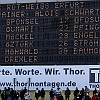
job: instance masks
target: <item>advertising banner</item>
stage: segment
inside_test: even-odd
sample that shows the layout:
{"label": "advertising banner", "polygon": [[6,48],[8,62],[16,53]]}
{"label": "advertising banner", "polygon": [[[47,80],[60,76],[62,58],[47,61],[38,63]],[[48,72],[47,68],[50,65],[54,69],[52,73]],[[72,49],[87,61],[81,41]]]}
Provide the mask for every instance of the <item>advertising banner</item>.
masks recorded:
{"label": "advertising banner", "polygon": [[[0,69],[0,89],[4,89],[4,87],[10,87],[14,88],[14,83],[15,85],[15,89],[20,90],[25,87],[26,87],[27,89],[28,85],[30,90],[35,90],[37,88],[42,89],[40,88],[44,88],[46,90],[50,90],[51,88],[56,89],[58,85],[60,86],[62,90],[65,90],[68,86],[70,90],[75,90],[76,86],[77,87],[80,89],[86,87],[84,86],[88,86],[92,91],[95,88],[99,88],[100,84],[100,76],[99,71],[100,73],[99,66],[99,65],[66,65],[59,65],[61,66],[56,65],[54,66],[1,66]],[[29,79],[30,77],[30,82],[28,81]],[[14,77],[15,79],[15,84],[14,81]]]}

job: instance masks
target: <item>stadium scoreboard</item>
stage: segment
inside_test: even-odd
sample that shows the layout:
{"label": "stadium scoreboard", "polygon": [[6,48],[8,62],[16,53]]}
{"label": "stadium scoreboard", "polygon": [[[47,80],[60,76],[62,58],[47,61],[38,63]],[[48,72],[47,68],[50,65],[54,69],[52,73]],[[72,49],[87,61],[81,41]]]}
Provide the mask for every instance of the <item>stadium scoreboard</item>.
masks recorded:
{"label": "stadium scoreboard", "polygon": [[46,2],[30,3],[26,3],[4,4],[0,4],[0,65],[61,65],[71,65],[73,64],[78,65],[84,64],[82,65],[96,64],[100,63],[100,2],[98,1],[88,1],[80,2],[76,1],[72,2],[73,1],[69,2]]}

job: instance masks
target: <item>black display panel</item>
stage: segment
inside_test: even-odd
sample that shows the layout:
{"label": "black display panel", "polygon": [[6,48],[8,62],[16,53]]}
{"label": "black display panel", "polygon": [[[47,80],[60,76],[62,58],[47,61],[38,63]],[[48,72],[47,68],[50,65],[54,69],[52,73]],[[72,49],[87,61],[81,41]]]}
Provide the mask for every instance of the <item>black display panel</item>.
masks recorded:
{"label": "black display panel", "polygon": [[100,61],[100,2],[98,1],[87,1],[81,2],[75,1],[73,2],[55,2],[27,3],[5,4],[1,4],[0,7],[0,65],[91,65],[89,64],[97,65]]}

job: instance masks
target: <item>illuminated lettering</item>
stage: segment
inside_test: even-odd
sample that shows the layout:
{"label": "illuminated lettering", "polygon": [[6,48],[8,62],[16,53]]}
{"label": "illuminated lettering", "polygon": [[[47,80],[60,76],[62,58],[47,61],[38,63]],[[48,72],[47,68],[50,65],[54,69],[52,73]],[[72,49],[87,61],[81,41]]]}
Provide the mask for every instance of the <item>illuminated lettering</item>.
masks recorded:
{"label": "illuminated lettering", "polygon": [[59,41],[59,46],[68,46],[68,41],[66,40],[64,41]]}
{"label": "illuminated lettering", "polygon": [[76,9],[78,10],[74,9],[76,10],[65,10],[65,16],[72,15],[70,16],[81,15],[99,15],[99,9]]}
{"label": "illuminated lettering", "polygon": [[59,54],[68,54],[68,49],[66,48],[59,48]]}
{"label": "illuminated lettering", "polygon": [[65,8],[65,3],[61,2],[60,4],[60,8]]}
{"label": "illuminated lettering", "polygon": [[25,12],[23,11],[19,12],[2,12],[1,14],[3,19],[4,18],[8,18],[15,17],[16,18],[25,17]]}
{"label": "illuminated lettering", "polygon": [[55,3],[55,8],[59,8],[59,3],[57,3],[59,2]]}
{"label": "illuminated lettering", "polygon": [[14,41],[9,42],[11,43],[7,42],[6,43],[6,47],[14,47]]}
{"label": "illuminated lettering", "polygon": [[85,25],[74,25],[74,31],[79,30],[99,30],[100,29],[99,24],[93,24],[89,25],[87,24]]}
{"label": "illuminated lettering", "polygon": [[40,9],[44,9],[44,3],[40,3]]}
{"label": "illuminated lettering", "polygon": [[36,11],[34,12],[34,16],[59,16],[59,10],[51,10],[47,11]]}
{"label": "illuminated lettering", "polygon": [[12,32],[34,32],[34,26],[15,26],[11,27],[6,27],[6,32],[9,32],[7,33]]}
{"label": "illuminated lettering", "polygon": [[6,42],[6,47],[34,47],[34,41],[9,41],[11,42]]}
{"label": "illuminated lettering", "polygon": [[69,19],[70,18],[66,17],[64,18],[60,18],[60,23],[67,23]]}
{"label": "illuminated lettering", "polygon": [[35,9],[35,5],[33,4],[26,4],[26,9],[29,9],[27,10],[31,9]]}
{"label": "illuminated lettering", "polygon": [[74,38],[100,38],[98,37],[96,32],[80,32],[78,33],[74,33]]}
{"label": "illuminated lettering", "polygon": [[5,62],[38,62],[38,57],[36,56],[27,56],[29,57],[25,56],[6,56],[5,58]]}
{"label": "illuminated lettering", "polygon": [[24,7],[28,10],[37,9],[49,9],[50,5],[49,7],[49,3],[42,3],[38,4],[39,3],[35,4],[26,4],[26,7]]}
{"label": "illuminated lettering", "polygon": [[5,52],[6,55],[19,55],[17,54],[24,55],[22,54],[26,55],[25,54],[29,55],[32,54],[36,54],[34,55],[38,54],[38,49],[6,49]]}
{"label": "illuminated lettering", "polygon": [[68,38],[68,33],[60,33],[59,35],[59,39]]}
{"label": "illuminated lettering", "polygon": [[70,8],[76,8],[83,7],[84,6],[84,2],[70,2]]}
{"label": "illuminated lettering", "polygon": [[16,3],[17,4],[8,4],[7,6],[7,10],[20,10],[20,4]]}
{"label": "illuminated lettering", "polygon": [[6,34],[6,40],[33,40],[34,38],[34,34]]}
{"label": "illuminated lettering", "polygon": [[99,46],[100,41],[98,40],[75,40],[74,42],[74,46]]}
{"label": "illuminated lettering", "polygon": [[91,23],[95,22],[97,22],[95,23],[100,22],[100,17],[75,17],[74,20],[75,23],[85,23],[83,22],[87,23]]}
{"label": "illuminated lettering", "polygon": [[49,9],[49,3],[40,3],[40,9]]}
{"label": "illuminated lettering", "polygon": [[26,24],[32,24],[30,25],[35,24],[39,24],[38,20],[33,18],[31,19],[7,19],[6,24],[9,25],[16,25],[14,24],[19,25],[26,25],[24,24],[28,25]]}
{"label": "illuminated lettering", "polygon": [[100,49],[98,48],[74,48],[74,54],[100,54]]}
{"label": "illuminated lettering", "polygon": [[60,28],[59,32],[60,31],[68,31],[68,25],[61,25],[59,26]]}
{"label": "illuminated lettering", "polygon": [[45,9],[49,9],[50,8],[49,3],[45,3]]}
{"label": "illuminated lettering", "polygon": [[5,18],[6,16],[6,12],[2,12],[1,15],[2,18]]}
{"label": "illuminated lettering", "polygon": [[[99,62],[100,46],[100,33],[99,35],[100,29],[100,13],[99,4],[98,2],[94,2],[95,5],[91,4],[91,2],[82,2],[78,1],[72,2],[67,1],[65,2],[51,2],[53,3],[46,2],[42,2],[19,4],[18,3],[12,4],[4,4],[6,5],[1,4],[0,7],[1,29],[0,27],[1,34],[0,39],[1,37],[1,63],[12,64],[10,65],[17,64],[39,64],[52,63],[52,64],[56,62],[58,64],[66,64],[70,62],[73,64],[77,63],[84,64],[82,63],[89,64],[91,62],[95,63]],[[94,6],[97,5],[96,7]]]}
{"label": "illuminated lettering", "polygon": [[80,7],[78,6],[83,7],[84,3],[85,2],[56,2],[55,5],[56,10],[58,8],[68,8],[66,7],[70,6],[70,8],[78,8]]}

